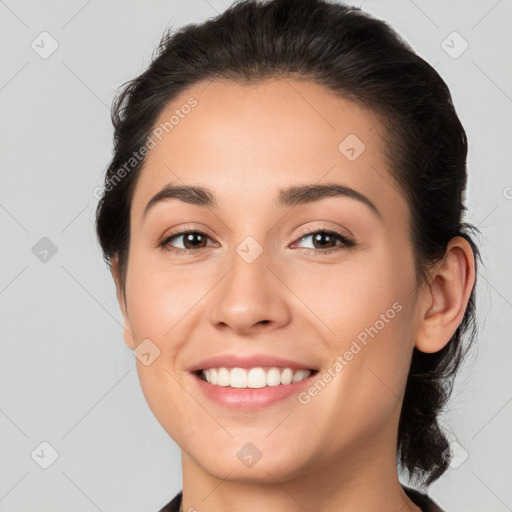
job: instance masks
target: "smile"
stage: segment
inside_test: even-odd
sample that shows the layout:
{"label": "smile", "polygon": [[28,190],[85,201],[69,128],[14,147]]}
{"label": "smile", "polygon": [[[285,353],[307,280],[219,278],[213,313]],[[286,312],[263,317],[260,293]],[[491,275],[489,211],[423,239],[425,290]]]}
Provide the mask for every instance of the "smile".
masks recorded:
{"label": "smile", "polygon": [[309,377],[314,370],[284,368],[276,367],[260,367],[246,368],[234,367],[232,368],[220,367],[205,369],[199,372],[199,376],[211,385],[235,388],[250,388],[254,389],[277,386],[284,386],[301,381]]}

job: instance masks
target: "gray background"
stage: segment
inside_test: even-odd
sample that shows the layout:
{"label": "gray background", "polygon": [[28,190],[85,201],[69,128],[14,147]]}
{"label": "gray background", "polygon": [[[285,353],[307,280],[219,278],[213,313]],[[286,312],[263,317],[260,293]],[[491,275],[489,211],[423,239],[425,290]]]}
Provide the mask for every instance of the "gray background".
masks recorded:
{"label": "gray background", "polygon": [[[156,511],[181,488],[180,452],[150,412],[140,389],[133,354],[122,341],[121,317],[111,277],[101,257],[92,226],[97,199],[93,196],[111,155],[112,132],[109,109],[116,88],[145,69],[165,27],[201,21],[224,10],[231,1],[211,0],[164,1],[76,0],[70,1],[0,0],[0,122],[1,160],[0,219],[2,243],[0,285],[1,352],[0,357],[0,511]],[[511,40],[512,2],[504,0],[461,1],[363,1],[362,8],[388,22],[446,79],[470,143],[469,160],[468,220],[481,228],[484,264],[478,275],[480,341],[457,381],[449,413],[442,419],[462,449],[454,466],[429,491],[448,512],[512,510],[511,462],[512,400],[511,371],[512,290],[510,221],[512,217],[512,116]],[[43,59],[40,54],[51,50],[51,39],[39,35],[46,30],[58,44],[57,51]],[[456,30],[470,46],[460,56],[464,41],[450,34]],[[52,449],[40,443],[48,442],[59,455],[52,465]],[[43,253],[49,244],[47,237],[58,251]]]}

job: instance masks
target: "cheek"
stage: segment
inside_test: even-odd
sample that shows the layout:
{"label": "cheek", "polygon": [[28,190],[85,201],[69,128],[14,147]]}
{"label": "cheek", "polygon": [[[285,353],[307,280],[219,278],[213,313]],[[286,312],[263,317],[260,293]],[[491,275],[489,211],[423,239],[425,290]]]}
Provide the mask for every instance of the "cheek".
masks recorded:
{"label": "cheek", "polygon": [[[156,263],[148,257],[134,251],[131,255],[126,284],[128,310],[131,328],[137,345],[148,339],[157,347],[158,356],[147,366],[136,358],[137,369],[142,391],[149,406],[155,416],[172,438],[180,442],[186,442],[179,437],[183,434],[181,424],[189,425],[187,436],[197,423],[194,419],[198,413],[194,400],[183,400],[183,378],[177,359],[200,321],[200,305],[211,286],[206,275],[198,267],[186,266],[163,269],[160,263]],[[184,420],[176,423],[176,417],[180,417]]]}
{"label": "cheek", "polygon": [[395,435],[388,429],[393,429],[393,418],[397,418],[408,373],[412,348],[413,326],[411,321],[412,305],[406,302],[404,296],[389,304],[392,297],[385,296],[383,301],[374,296],[366,308],[360,304],[359,318],[343,316],[345,323],[338,323],[338,336],[332,340],[328,347],[332,355],[329,367],[318,378],[328,384],[320,385],[316,380],[300,399],[306,418],[316,418],[315,423],[310,425],[309,435],[314,438],[329,440],[327,451],[334,457],[341,446],[352,449],[362,440]]}
{"label": "cheek", "polygon": [[389,324],[397,324],[396,320],[407,316],[402,310],[414,298],[415,282],[414,269],[411,258],[407,251],[400,250],[380,242],[374,246],[372,250],[353,255],[347,254],[346,260],[334,264],[324,265],[315,265],[307,262],[283,270],[283,279],[308,308],[301,307],[304,315],[325,331],[325,339],[332,343],[332,348],[341,350],[346,341],[359,337],[363,340],[369,336],[368,329],[373,333],[375,324],[379,332],[384,330],[389,331]]}
{"label": "cheek", "polygon": [[333,393],[331,399],[340,405],[337,412],[341,412],[349,402],[355,414],[360,414],[362,423],[365,416],[369,421],[372,414],[377,418],[393,408],[405,385],[414,338],[414,318],[416,294],[414,267],[408,253],[389,248],[367,258],[359,258],[356,263],[340,267],[339,271],[328,270],[324,276],[320,271],[311,276],[310,282],[316,283],[316,295],[304,285],[301,293],[308,294],[304,300],[329,329],[324,338],[325,349],[330,353],[332,365],[338,360],[335,382],[331,389]]}
{"label": "cheek", "polygon": [[134,254],[130,262],[127,278],[127,295],[129,316],[137,342],[145,338],[158,340],[168,346],[191,320],[195,313],[195,307],[207,293],[209,288],[207,276],[196,266],[178,266],[168,267],[162,266],[162,260],[156,262],[146,256]]}

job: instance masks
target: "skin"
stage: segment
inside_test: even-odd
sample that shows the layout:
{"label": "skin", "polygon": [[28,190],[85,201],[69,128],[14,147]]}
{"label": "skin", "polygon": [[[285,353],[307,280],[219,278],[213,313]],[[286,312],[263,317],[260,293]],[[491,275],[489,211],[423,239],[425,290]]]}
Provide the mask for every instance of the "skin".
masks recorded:
{"label": "skin", "polygon": [[[183,485],[183,510],[234,511],[393,511],[420,510],[406,496],[399,485],[396,463],[396,430],[413,346],[428,353],[438,351],[449,341],[463,317],[475,277],[473,252],[464,238],[453,238],[443,259],[431,272],[427,283],[417,284],[409,226],[410,210],[384,159],[381,128],[375,115],[314,83],[274,78],[253,86],[222,81],[194,85],[167,107],[156,124],[166,120],[193,95],[199,104],[148,153],[132,202],[129,258],[124,299],[116,259],[111,264],[125,325],[124,340],[132,351],[147,337],[160,349],[160,356],[147,366],[136,360],[139,377],[146,400],[161,425],[182,449]],[[323,373],[350,348],[352,341],[397,302],[403,307],[308,404],[300,404],[296,395],[256,411],[230,410],[205,398],[187,368],[207,357],[224,353],[271,354],[309,363]],[[329,182],[349,186],[373,201],[382,217],[358,200],[339,196],[293,207],[275,206],[278,190],[292,185]],[[147,202],[168,183],[209,186],[217,198],[218,208],[206,208],[173,199],[156,204],[142,219]],[[195,255],[178,255],[157,246],[159,239],[191,226],[209,236]],[[333,229],[352,234],[357,245],[322,255],[322,246],[300,232],[302,228]],[[337,147],[350,134],[354,134],[367,146],[357,159],[350,162]],[[262,247],[263,253],[249,265],[235,249],[249,235]],[[249,441],[263,454],[252,468],[241,463],[236,453]],[[181,249],[195,247],[178,236],[169,245]],[[325,247],[341,247],[338,239]]]}

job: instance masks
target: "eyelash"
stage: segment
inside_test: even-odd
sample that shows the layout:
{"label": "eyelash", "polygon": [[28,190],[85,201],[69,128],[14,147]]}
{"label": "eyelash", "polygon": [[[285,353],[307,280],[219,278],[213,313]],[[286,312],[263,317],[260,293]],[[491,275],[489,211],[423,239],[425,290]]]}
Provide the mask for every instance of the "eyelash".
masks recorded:
{"label": "eyelash", "polygon": [[[315,255],[322,254],[326,254],[350,248],[356,245],[355,241],[348,237],[342,233],[335,230],[321,229],[307,229],[301,233],[297,241],[300,241],[308,236],[309,236],[321,233],[335,237],[342,242],[333,248],[323,249],[302,248],[306,253]],[[171,240],[180,236],[183,236],[192,233],[199,234],[208,238],[211,238],[205,233],[197,229],[189,229],[169,235],[158,243],[158,247],[166,251],[171,252],[177,255],[183,255],[192,256],[206,248],[184,249],[171,247],[167,247]]]}

